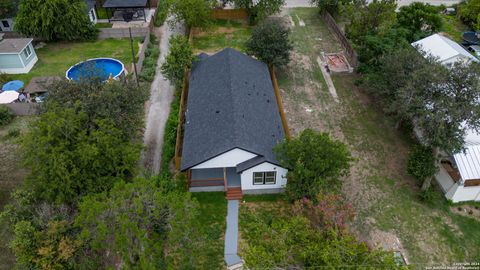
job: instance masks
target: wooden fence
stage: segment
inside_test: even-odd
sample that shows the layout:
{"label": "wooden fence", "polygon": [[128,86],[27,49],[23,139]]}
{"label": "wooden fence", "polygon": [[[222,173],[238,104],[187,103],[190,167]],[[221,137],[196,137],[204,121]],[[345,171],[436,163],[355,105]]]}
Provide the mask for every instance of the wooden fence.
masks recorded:
{"label": "wooden fence", "polygon": [[235,20],[243,20],[248,19],[248,14],[246,10],[244,9],[212,9],[211,14],[212,18],[216,19]]}
{"label": "wooden fence", "polygon": [[287,139],[291,138],[287,120],[285,114],[283,106],[283,104],[279,89],[278,84],[275,73],[274,67],[270,65],[269,70],[270,74],[274,91],[276,98],[277,104],[282,122],[282,123],[284,130],[285,136]]}
{"label": "wooden fence", "polygon": [[348,60],[350,65],[354,68],[356,68],[358,64],[358,58],[357,54],[344,34],[331,15],[327,12],[323,12],[321,16],[322,18],[325,22],[332,33],[337,37],[346,53],[346,56]]}
{"label": "wooden fence", "polygon": [[185,109],[188,96],[190,70],[185,70],[183,83],[179,107],[179,112],[178,119],[179,119],[177,128],[176,133],[175,156],[174,154],[175,168],[179,171],[181,164],[181,157],[183,137],[183,126],[185,119]]}

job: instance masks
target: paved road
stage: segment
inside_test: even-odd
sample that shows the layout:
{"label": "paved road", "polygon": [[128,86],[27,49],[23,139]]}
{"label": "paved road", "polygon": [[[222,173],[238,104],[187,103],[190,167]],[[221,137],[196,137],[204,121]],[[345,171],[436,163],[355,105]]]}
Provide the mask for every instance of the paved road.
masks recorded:
{"label": "paved road", "polygon": [[167,22],[159,29],[161,38],[159,43],[160,53],[157,63],[156,75],[152,84],[151,85],[151,91],[146,118],[146,127],[144,137],[144,141],[145,149],[142,158],[142,164],[146,171],[155,174],[159,173],[165,126],[170,110],[170,105],[173,99],[174,93],[174,88],[168,80],[164,78],[160,70],[160,68],[169,50],[169,40],[171,36],[178,34],[183,34],[184,28],[178,24],[172,29]]}
{"label": "paved road", "polygon": [[[459,0],[397,0],[397,3],[399,7],[411,4],[413,2],[421,2],[428,3],[432,5],[436,5],[437,6],[443,4],[448,6],[460,2]],[[300,7],[311,7],[310,0],[286,0],[286,3],[285,8]]]}

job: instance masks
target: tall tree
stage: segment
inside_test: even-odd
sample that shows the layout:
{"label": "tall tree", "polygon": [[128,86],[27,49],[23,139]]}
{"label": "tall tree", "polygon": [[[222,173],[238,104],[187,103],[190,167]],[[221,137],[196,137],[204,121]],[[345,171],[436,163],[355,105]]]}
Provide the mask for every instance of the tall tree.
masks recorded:
{"label": "tall tree", "polygon": [[290,169],[288,173],[288,183],[286,189],[287,194],[293,200],[301,199],[305,197],[312,199],[316,198],[317,194],[323,191],[333,192],[338,191],[341,186],[340,177],[347,174],[352,159],[346,145],[339,141],[334,140],[326,133],[320,133],[307,129],[299,133],[298,137],[284,141],[276,146],[274,150],[277,158],[282,166]]}
{"label": "tall tree", "polygon": [[458,9],[458,14],[462,21],[466,23],[469,26],[473,28],[480,29],[480,0],[467,0],[459,4]]}
{"label": "tall tree", "polygon": [[324,12],[324,11],[328,12],[332,15],[334,16],[341,12],[345,7],[349,5],[354,1],[350,0],[310,0],[311,3],[319,8],[320,12]]}
{"label": "tall tree", "polygon": [[417,2],[415,2],[407,6],[402,6],[399,11],[397,15],[397,22],[399,26],[409,31],[408,38],[409,41],[412,42],[419,39],[437,32],[442,28],[443,21],[438,11],[438,8],[428,4]]}
{"label": "tall tree", "polygon": [[278,21],[271,19],[272,20],[267,20],[255,27],[250,38],[246,44],[247,54],[254,55],[260,60],[270,65],[278,66],[288,64],[290,52],[293,48],[289,36],[290,30],[281,25]]}
{"label": "tall tree", "polygon": [[208,26],[211,20],[211,10],[214,5],[214,1],[210,0],[169,0],[170,11],[175,17],[175,22],[184,22],[189,28],[193,27],[197,27],[204,28]]}
{"label": "tall tree", "polygon": [[188,193],[180,192],[169,192],[156,186],[151,179],[137,179],[130,183],[118,182],[110,192],[86,197],[80,205],[80,212],[75,223],[82,228],[81,239],[90,245],[92,249],[106,256],[113,256],[120,260],[124,268],[153,269],[194,269],[194,259],[189,253],[193,248],[192,244],[199,241],[194,241],[195,237],[196,219],[198,212],[198,204],[191,200]]}
{"label": "tall tree", "polygon": [[16,11],[18,3],[16,2],[18,1],[10,0],[0,0],[0,18],[6,18],[10,16],[13,16]]}
{"label": "tall tree", "polygon": [[251,24],[255,24],[262,21],[268,17],[268,16],[272,15],[281,11],[281,7],[285,4],[285,0],[231,0],[237,8],[243,8],[247,10],[249,16],[249,20]]}
{"label": "tall tree", "polygon": [[14,27],[16,31],[28,36],[38,37],[47,40],[90,40],[95,38],[97,32],[94,26],[90,21],[88,17],[86,3],[82,0],[22,0],[17,13]]}
{"label": "tall tree", "polygon": [[[108,120],[96,120],[90,122],[86,113],[72,108],[51,108],[43,114],[30,127],[22,142],[25,164],[32,170],[26,181],[28,187],[33,190],[38,198],[55,203],[75,203],[79,197],[91,193],[97,193],[110,189],[116,181],[130,177],[135,172],[140,151],[140,146],[124,140],[121,131],[113,126],[112,122]],[[96,126],[92,129],[92,123]]]}
{"label": "tall tree", "polygon": [[346,27],[346,32],[348,37],[357,44],[361,44],[364,36],[382,34],[387,32],[396,24],[396,13],[395,11],[397,6],[395,0],[374,0],[369,3],[363,2],[358,3],[350,8],[349,14],[350,22]]}
{"label": "tall tree", "polygon": [[194,58],[191,46],[186,38],[183,36],[177,35],[179,36],[172,37],[169,41],[170,47],[170,51],[161,67],[162,74],[167,78],[173,83],[178,86],[182,85],[185,70],[191,67]]}

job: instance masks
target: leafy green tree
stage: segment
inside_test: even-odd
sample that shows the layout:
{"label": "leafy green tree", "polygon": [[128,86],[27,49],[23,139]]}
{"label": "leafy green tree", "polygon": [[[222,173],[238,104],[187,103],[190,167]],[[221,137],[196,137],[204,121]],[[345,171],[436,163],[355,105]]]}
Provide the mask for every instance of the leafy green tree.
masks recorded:
{"label": "leafy green tree", "polygon": [[10,123],[11,123],[14,118],[14,116],[12,112],[11,112],[9,108],[3,105],[0,105],[0,127],[1,127]]}
{"label": "leafy green tree", "polygon": [[332,15],[334,16],[341,12],[345,7],[349,5],[354,1],[350,0],[310,0],[311,3],[319,8],[320,12],[324,12],[324,11],[328,12]]}
{"label": "leafy green tree", "polygon": [[187,38],[183,36],[178,35],[173,37],[169,40],[170,48],[169,54],[166,57],[166,61],[161,65],[161,70],[164,76],[177,86],[180,86],[183,82],[185,70],[191,67],[194,58],[191,45],[189,43]]}
{"label": "leafy green tree", "polygon": [[293,48],[289,36],[290,31],[275,20],[267,20],[254,28],[252,35],[246,44],[247,54],[254,55],[260,60],[270,65],[278,66],[288,64],[290,52]]}
{"label": "leafy green tree", "polygon": [[13,16],[16,11],[17,7],[17,1],[11,0],[0,0],[0,18],[6,18],[12,16]]}
{"label": "leafy green tree", "polygon": [[360,242],[353,236],[347,233],[341,233],[332,229],[322,231],[313,227],[308,219],[300,215],[283,216],[279,217],[258,209],[254,211],[243,212],[240,226],[242,230],[242,238],[245,242],[245,246],[242,251],[246,266],[251,269],[306,269],[313,268],[336,269],[343,269],[347,266],[353,269],[399,269],[395,262],[391,253],[378,249],[370,250],[366,244]]}
{"label": "leafy green tree", "polygon": [[[97,120],[90,122],[86,113],[72,108],[63,109],[50,107],[48,111],[42,114],[39,119],[32,124],[22,143],[25,165],[31,169],[31,173],[26,180],[27,186],[33,190],[38,198],[55,203],[74,203],[80,197],[87,194],[101,192],[110,189],[115,182],[133,175],[136,169],[140,150],[139,146],[122,139],[122,131],[114,127],[111,121],[105,120]],[[90,127],[91,123],[95,124],[95,128]]]}
{"label": "leafy green tree", "polygon": [[81,239],[90,244],[93,250],[102,254],[117,254],[125,268],[152,269],[193,269],[195,257],[189,256],[189,252],[196,247],[191,244],[197,242],[195,238],[196,218],[198,214],[198,204],[191,199],[188,193],[172,191],[168,192],[161,187],[156,187],[152,179],[136,179],[132,183],[118,182],[111,191],[86,197],[79,207],[80,211],[75,223],[82,228]]}
{"label": "leafy green tree", "polygon": [[277,158],[282,166],[290,169],[288,173],[288,183],[286,189],[287,195],[293,200],[297,200],[305,197],[313,199],[322,191],[334,192],[339,190],[341,184],[339,177],[346,175],[348,172],[352,158],[346,145],[339,141],[334,140],[326,133],[319,133],[310,129],[306,129],[295,138],[284,141],[276,146],[274,150]]}
{"label": "leafy green tree", "polygon": [[438,8],[428,4],[417,2],[415,2],[407,6],[402,6],[397,14],[397,22],[399,26],[409,31],[408,39],[410,43],[411,42],[420,39],[437,32],[442,28],[443,21],[438,11]]}
{"label": "leafy green tree", "polygon": [[237,8],[243,8],[247,10],[249,16],[249,20],[251,24],[255,24],[261,22],[269,16],[274,14],[280,12],[283,5],[285,5],[285,0],[231,0]]}
{"label": "leafy green tree", "polygon": [[362,2],[362,4],[356,4],[349,8],[348,15],[350,22],[346,27],[346,33],[349,39],[350,39],[356,44],[362,44],[363,37],[370,35],[384,34],[390,30],[396,23],[396,4],[394,0],[374,0],[369,3]]}
{"label": "leafy green tree", "polygon": [[[413,177],[418,180],[424,185],[430,186],[431,179],[427,180],[429,178],[433,178],[438,169],[436,165],[436,158],[431,147],[422,145],[416,145],[410,152],[408,157],[407,168],[407,172]],[[427,188],[423,188],[424,190]]]}
{"label": "leafy green tree", "polygon": [[461,20],[471,27],[473,28],[480,29],[480,0],[466,0],[459,4],[458,9],[458,14]]}
{"label": "leafy green tree", "polygon": [[209,26],[211,19],[211,10],[213,7],[215,2],[211,0],[169,0],[169,5],[171,14],[175,15],[175,22],[184,22],[189,28],[194,27],[205,28]]}
{"label": "leafy green tree", "polygon": [[75,239],[76,236],[68,222],[64,220],[57,221],[53,220],[47,224],[46,228],[36,228],[30,221],[21,221],[15,224],[14,233],[15,236],[10,245],[17,257],[17,266],[32,269],[74,269],[74,264],[75,252],[81,247],[81,242]]}
{"label": "leafy green tree", "polygon": [[108,119],[112,121],[114,125],[122,134],[121,138],[130,139],[136,139],[141,136],[141,130],[143,126],[144,103],[148,98],[149,91],[144,85],[138,86],[132,81],[128,82],[119,82],[105,83],[98,80],[80,81],[82,82],[72,83],[63,79],[51,86],[49,90],[49,96],[45,105],[47,111],[51,105],[55,108],[60,103],[62,107],[69,108],[80,109],[87,114],[89,123],[89,127],[94,128],[97,124],[93,122],[97,119]]}
{"label": "leafy green tree", "polygon": [[30,36],[38,37],[48,41],[53,40],[91,40],[96,38],[97,31],[94,26],[90,21],[88,17],[86,3],[82,0],[22,0],[17,13],[14,26],[15,30],[25,35]]}

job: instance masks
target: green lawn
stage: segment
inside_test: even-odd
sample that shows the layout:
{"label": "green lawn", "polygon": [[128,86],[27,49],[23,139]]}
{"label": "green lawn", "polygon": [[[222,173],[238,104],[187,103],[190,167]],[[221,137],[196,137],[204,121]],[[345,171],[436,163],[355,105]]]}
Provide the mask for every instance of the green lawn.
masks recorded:
{"label": "green lawn", "polygon": [[[22,167],[18,141],[18,133],[22,133],[26,131],[28,125],[35,117],[16,117],[12,123],[6,126],[0,128],[0,212],[10,200],[10,192],[20,186],[28,172]],[[5,227],[0,225],[0,270],[12,269],[15,258],[6,245],[11,236],[5,233]]]}
{"label": "green lawn", "polygon": [[227,47],[234,48],[241,51],[245,51],[245,43],[249,38],[251,34],[251,28],[244,22],[221,20],[216,20],[211,27],[211,28],[204,32],[195,32],[193,39],[193,47],[195,53],[204,52],[215,52]]}
{"label": "green lawn", "polygon": [[469,30],[469,28],[461,22],[459,18],[458,18],[454,15],[448,15],[442,14],[443,23],[443,27],[442,31],[446,33],[452,39],[457,42],[461,42],[462,40],[462,33]]}
{"label": "green lawn", "polygon": [[[316,8],[300,8],[291,10],[290,15],[296,23],[291,35],[294,45],[294,51],[291,56],[291,64],[278,70],[278,79],[290,128],[295,134],[306,128],[327,132],[347,144],[355,159],[349,176],[343,179],[343,192],[356,208],[357,216],[351,227],[360,238],[366,240],[385,240],[390,236],[398,238],[403,247],[410,262],[422,270],[425,265],[471,261],[478,261],[480,254],[480,222],[472,219],[451,213],[447,202],[439,190],[433,203],[425,203],[419,200],[419,185],[406,172],[406,160],[412,141],[405,131],[396,130],[394,121],[383,114],[376,102],[371,100],[355,83],[360,77],[356,75],[333,75],[333,80],[340,100],[337,104],[326,89],[323,77],[319,71],[316,59],[322,52],[329,53],[341,51],[341,48],[319,17]],[[297,16],[306,23],[306,27],[299,26]]]}
{"label": "green lawn", "polygon": [[197,266],[197,269],[224,269],[224,235],[226,227],[227,203],[223,192],[201,192],[199,193],[193,193],[192,197],[196,199],[200,204],[199,231],[201,238],[204,241],[201,250],[192,250],[191,256],[202,259]]}
{"label": "green lawn", "polygon": [[109,23],[99,23],[95,24],[95,26],[97,29],[104,28],[112,28],[113,24]]}
{"label": "green lawn", "polygon": [[[69,67],[79,62],[86,60],[90,58],[103,57],[115,58],[123,62],[127,69],[132,61],[131,56],[131,49],[129,39],[107,39],[105,40],[98,40],[90,42],[65,42],[49,43],[44,47],[36,50],[38,61],[33,68],[28,74],[22,74],[14,75],[11,77],[24,81],[26,84],[33,76],[64,76]],[[138,46],[135,46],[136,54],[138,51]]]}

